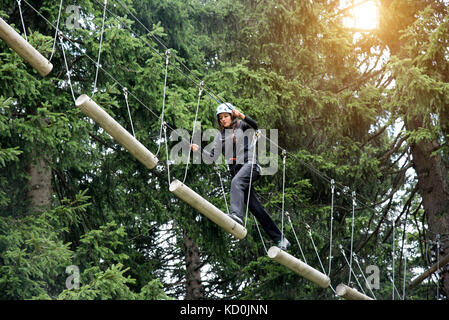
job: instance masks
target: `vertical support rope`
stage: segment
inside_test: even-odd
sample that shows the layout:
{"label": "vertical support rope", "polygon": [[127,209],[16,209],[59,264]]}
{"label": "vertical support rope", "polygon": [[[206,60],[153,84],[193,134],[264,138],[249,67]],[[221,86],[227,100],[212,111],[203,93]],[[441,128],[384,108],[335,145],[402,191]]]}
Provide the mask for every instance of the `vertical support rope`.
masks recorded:
{"label": "vertical support rope", "polygon": [[405,254],[404,255],[404,265],[403,274],[404,272],[403,277],[403,300],[405,300],[406,294],[406,279],[407,263],[407,258]]}
{"label": "vertical support rope", "polygon": [[403,243],[402,244],[402,246],[403,252],[402,250],[402,255],[404,259],[403,280],[403,290],[402,294],[403,296],[403,300],[405,300],[406,294],[406,277],[407,263],[407,259],[404,249],[404,247],[406,252],[408,250],[406,250],[407,232],[407,213],[404,220]]}
{"label": "vertical support rope", "polygon": [[[251,164],[250,178],[248,190],[247,202],[246,207],[245,220],[244,225],[246,229],[248,213],[249,209],[249,203],[251,192],[252,186],[252,182],[254,166],[255,164],[256,166],[255,159],[256,152],[254,150],[253,154]],[[258,136],[257,132],[253,137],[253,141],[254,147],[257,142]]]}
{"label": "vertical support rope", "polygon": [[68,79],[69,87],[70,85],[71,92],[74,102],[76,102],[76,100],[74,92],[71,81],[70,71],[68,65],[67,59],[65,54],[63,38],[61,34],[59,37],[59,38],[63,55],[65,65]]}
{"label": "vertical support rope", "polygon": [[[325,274],[325,269],[322,262],[320,257],[316,246],[314,242],[313,237],[312,235],[310,226],[307,223],[306,225],[306,229],[307,229],[316,255],[322,270],[323,274]],[[335,295],[337,293],[330,282],[329,286]]]}
{"label": "vertical support rope", "polygon": [[330,236],[329,255],[329,259],[328,276],[330,276],[331,270],[332,257],[333,237],[333,218],[334,202],[335,182],[335,181],[333,178],[331,181],[331,203],[330,222]]}
{"label": "vertical support rope", "polygon": [[437,234],[436,237],[436,243],[437,251],[436,249],[437,263],[436,272],[435,272],[437,280],[437,290],[436,299],[439,300],[439,295],[440,277],[439,271],[440,265],[439,257],[440,247],[440,234]]}
{"label": "vertical support rope", "polygon": [[312,235],[310,226],[307,223],[306,225],[306,229],[310,238],[316,255],[318,259],[320,265],[323,272],[324,273],[325,273],[325,269],[323,265],[320,257]]}
{"label": "vertical support rope", "polygon": [[[354,260],[356,263],[363,278],[366,284],[368,281],[360,265],[357,257],[355,253],[353,253]],[[377,299],[372,289],[371,290],[371,286],[367,286],[369,290],[374,298],[375,299]]]}
{"label": "vertical support rope", "polygon": [[281,243],[284,239],[284,214],[285,194],[285,179],[286,159],[286,151],[284,148],[282,152],[283,162],[283,168],[282,187],[282,205],[281,228]]}
{"label": "vertical support rope", "polygon": [[51,61],[55,52],[56,43],[58,34],[59,32],[59,28],[61,13],[62,8],[63,0],[61,0],[60,3],[58,15],[57,21],[56,28],[53,45],[50,58],[49,57],[49,61]]}
{"label": "vertical support rope", "polygon": [[107,0],[104,0],[104,6],[102,22],[102,27],[100,37],[100,41],[98,55],[96,66],[96,73],[94,82],[94,86],[92,94],[92,97],[97,91],[97,83],[99,70],[100,64],[100,60],[102,47],[104,28],[105,20],[107,4]]}
{"label": "vertical support rope", "polygon": [[226,194],[225,192],[223,183],[220,171],[217,165],[214,162],[215,169],[219,177],[221,188],[223,196],[224,199],[227,212],[228,216],[230,214],[229,209],[227,202]]}
{"label": "vertical support rope", "polygon": [[392,293],[392,300],[395,300],[395,290],[394,292],[395,286],[395,221],[393,217],[392,228],[392,269],[392,288],[393,286]]}
{"label": "vertical support rope", "polygon": [[306,258],[304,254],[298,238],[293,225],[292,221],[291,221],[289,213],[286,210],[285,214],[289,222],[293,232],[302,256],[304,262],[307,264],[307,262]]}
{"label": "vertical support rope", "polygon": [[164,121],[163,126],[164,138],[165,142],[166,156],[167,168],[168,182],[169,187],[171,183],[170,172],[170,165],[169,154],[168,147],[167,132],[166,125]]}
{"label": "vertical support rope", "polygon": [[390,280],[393,284],[393,291],[395,291],[397,295],[400,299],[402,299],[400,294],[399,291],[396,286],[393,282],[391,277],[388,275],[387,276],[388,280]]}
{"label": "vertical support rope", "polygon": [[26,29],[24,21],[23,16],[21,5],[21,0],[17,0],[18,5],[19,9],[20,16],[23,29],[24,33],[24,34],[26,41],[28,41],[27,32],[26,34]]}
{"label": "vertical support rope", "polygon": [[[350,265],[350,263],[347,258],[343,248],[340,244],[339,246],[340,250],[346,262],[349,267],[349,272],[353,274],[356,281],[361,291],[366,295],[364,290],[359,281],[354,271]],[[348,285],[350,285],[349,282]],[[352,257],[352,253],[351,256]],[[350,259],[352,260],[352,258]]]}
{"label": "vertical support rope", "polygon": [[157,157],[160,151],[161,145],[162,134],[164,122],[165,105],[166,95],[167,80],[168,72],[168,68],[170,56],[171,55],[170,50],[166,50],[166,54],[165,73],[164,83],[163,94],[163,99],[161,116],[161,122],[159,139],[158,144],[159,144],[158,149],[155,155]]}
{"label": "vertical support rope", "polygon": [[186,165],[184,177],[183,182],[184,184],[187,176],[188,168],[190,160],[190,156],[191,152],[190,147],[192,145],[195,132],[197,119],[198,115],[199,108],[201,97],[203,90],[203,88],[204,82],[201,82],[199,86],[198,100],[197,103],[194,121],[193,125],[192,134],[190,141],[189,148],[188,157]]}
{"label": "vertical support rope", "polygon": [[130,121],[132,132],[134,137],[136,137],[135,134],[134,125],[133,127],[133,122],[130,110],[128,99],[128,91],[126,87],[124,87],[123,90],[126,104]]}
{"label": "vertical support rope", "polygon": [[265,243],[263,239],[263,237],[258,224],[257,219],[255,219],[256,228],[257,228],[259,235],[265,251],[266,253],[267,255],[268,253],[268,251]]}
{"label": "vertical support rope", "polygon": [[356,193],[354,190],[352,193],[352,220],[351,235],[350,254],[350,261],[349,265],[350,269],[348,283],[349,286],[351,282],[352,261],[353,248],[354,232],[354,217],[356,201]]}

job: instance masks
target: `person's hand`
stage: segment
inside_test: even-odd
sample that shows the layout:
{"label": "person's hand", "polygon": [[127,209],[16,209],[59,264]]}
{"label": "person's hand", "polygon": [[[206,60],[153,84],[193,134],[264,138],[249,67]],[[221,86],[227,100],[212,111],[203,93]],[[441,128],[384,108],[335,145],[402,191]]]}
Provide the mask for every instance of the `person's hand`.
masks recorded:
{"label": "person's hand", "polygon": [[232,112],[234,116],[242,119],[245,119],[245,115],[236,109],[233,109]]}
{"label": "person's hand", "polygon": [[191,144],[191,150],[194,150],[192,151],[197,152],[199,150],[199,146],[196,144]]}

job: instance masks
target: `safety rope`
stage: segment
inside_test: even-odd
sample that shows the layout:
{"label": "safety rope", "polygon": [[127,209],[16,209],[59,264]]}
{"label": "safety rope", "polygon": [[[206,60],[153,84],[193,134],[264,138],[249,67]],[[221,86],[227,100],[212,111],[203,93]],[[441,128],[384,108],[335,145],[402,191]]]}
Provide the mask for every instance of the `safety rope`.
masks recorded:
{"label": "safety rope", "polygon": [[335,182],[335,181],[333,178],[331,181],[331,203],[330,222],[330,230],[329,259],[328,276],[330,275],[331,271],[332,256],[333,240],[333,218],[334,202]]}
{"label": "safety rope", "polygon": [[258,231],[258,233],[264,248],[266,254],[268,254],[268,251],[264,240],[258,224],[257,219],[255,219],[255,222],[256,228]]}
{"label": "safety rope", "polygon": [[392,280],[391,276],[388,273],[387,275],[388,281],[389,279],[392,283],[392,287],[393,286],[392,290],[396,292],[397,296],[401,299],[402,299],[400,294],[399,291],[396,286]]}
{"label": "safety rope", "polygon": [[66,69],[66,73],[68,78],[68,83],[70,87],[71,93],[75,104],[76,100],[74,92],[72,85],[71,78],[71,73],[69,69],[67,60],[65,52],[63,38],[61,34],[59,37],[59,38],[63,55],[65,65]]}
{"label": "safety rope", "polygon": [[193,125],[192,133],[189,146],[188,158],[186,164],[185,172],[183,182],[184,184],[186,179],[189,165],[190,161],[190,154],[191,154],[190,150],[190,146],[191,146],[193,142],[196,129],[197,120],[199,109],[200,102],[203,90],[203,86],[204,84],[202,81],[199,86],[198,100],[197,103],[195,115]]}
{"label": "safety rope", "polygon": [[63,0],[61,0],[60,3],[59,8],[57,21],[55,34],[54,38],[53,45],[51,53],[49,60],[50,61],[51,61],[55,52],[56,43],[57,41],[57,37],[59,32],[59,28],[61,13],[62,8]]}
{"label": "safety rope", "polygon": [[228,216],[230,214],[228,205],[227,200],[226,194],[225,192],[223,183],[220,171],[217,165],[215,164],[214,163],[214,167],[217,174],[218,174],[221,187],[222,193],[224,199],[227,212]]}
{"label": "safety rope", "polygon": [[[321,259],[314,241],[313,238],[310,226],[307,223],[306,225],[306,230],[311,240],[315,253],[321,267],[323,274],[326,272]],[[330,284],[329,286],[334,293],[335,294],[336,292],[332,285]]]}
{"label": "safety rope", "polygon": [[393,284],[392,293],[392,300],[395,300],[395,220],[393,216],[392,227],[392,268],[392,286]]}
{"label": "safety rope", "polygon": [[168,69],[169,61],[171,54],[170,50],[167,50],[165,54],[166,54],[165,70],[165,74],[163,92],[163,99],[161,115],[160,117],[161,119],[160,134],[158,144],[159,144],[158,149],[155,155],[157,157],[160,151],[161,145],[162,133],[164,122],[165,105],[166,97],[166,89],[167,85]]}
{"label": "safety rope", "polygon": [[[251,196],[252,182],[254,166],[257,165],[255,161],[255,159],[256,151],[254,150],[252,155],[251,168],[250,175],[250,179],[248,189],[248,193],[246,206],[245,219],[244,225],[246,229],[247,224],[247,220],[249,208],[250,196]],[[257,132],[253,137],[253,142],[254,146],[257,142],[258,136]]]}
{"label": "safety rope", "polygon": [[[403,300],[405,300],[406,294],[406,281],[407,261],[407,256],[404,250],[402,252],[403,259],[404,259],[403,278],[403,288],[402,292]],[[402,248],[403,250],[405,248],[407,239],[407,215],[406,213],[404,220],[403,239]]]}
{"label": "safety rope", "polygon": [[281,221],[281,241],[285,240],[284,239],[284,220],[285,200],[285,183],[286,159],[286,149],[282,150],[283,165],[282,184],[282,202]]}
{"label": "safety rope", "polygon": [[[251,165],[250,179],[248,189],[248,194],[246,207],[245,220],[244,224],[245,228],[247,227],[247,223],[250,199],[252,186],[252,182],[254,166],[257,165],[255,161],[256,150],[253,150]],[[268,254],[267,246],[266,245],[261,232],[257,219],[254,219],[255,221],[256,228],[257,230],[262,243],[266,254]],[[255,147],[257,142],[260,135],[260,131],[257,131],[254,135],[253,137],[252,146]]]}
{"label": "safety rope", "polygon": [[[358,259],[355,253],[353,253],[354,260],[356,263],[359,269],[360,273],[362,276],[366,284],[368,283],[368,281],[366,277],[365,278],[365,273],[363,271],[361,267]],[[371,290],[371,286],[367,286],[369,290],[374,298],[375,299],[377,299],[372,289]]]}
{"label": "safety rope", "polygon": [[354,232],[354,221],[355,215],[354,217],[355,212],[356,198],[356,194],[354,190],[352,193],[352,218],[351,235],[350,254],[350,261],[349,265],[350,269],[348,283],[349,286],[351,282],[352,261],[353,248]]}
{"label": "safety rope", "polygon": [[[359,287],[362,292],[362,293],[366,295],[366,294],[355,273],[350,264],[350,263],[347,258],[343,248],[340,244],[339,246],[340,250],[346,262],[349,267],[349,270],[350,274],[353,274],[356,281]],[[351,286],[351,285],[348,281],[348,285]],[[351,260],[352,262],[352,258],[351,256]],[[352,254],[351,255],[352,257]]]}
{"label": "safety rope", "polygon": [[290,218],[290,214],[286,211],[285,214],[289,222],[295,238],[299,248],[304,262],[307,263],[307,261],[298,238],[294,227],[292,222]]}
{"label": "safety rope", "polygon": [[437,266],[435,274],[436,274],[437,282],[436,291],[437,289],[436,298],[438,301],[439,299],[439,295],[440,277],[439,269],[440,267],[440,253],[440,234],[437,234],[436,237],[436,243],[437,251],[436,249],[437,262]]}
{"label": "safety rope", "polygon": [[17,1],[19,7],[19,11],[22,25],[24,33],[24,35],[27,42],[28,40],[25,24],[24,22],[23,15],[21,5],[21,0],[17,0]]}
{"label": "safety rope", "polygon": [[133,123],[133,122],[129,105],[128,98],[128,91],[126,87],[122,89],[124,90],[123,91],[127,108],[128,113],[131,126],[132,132],[134,137],[136,137],[134,128]]}
{"label": "safety rope", "polygon": [[170,175],[170,162],[169,158],[168,143],[167,134],[166,125],[164,121],[163,126],[163,130],[165,143],[166,155],[167,170],[168,180],[168,184],[170,187],[171,182]]}
{"label": "safety rope", "polygon": [[406,294],[406,282],[407,266],[407,257],[405,253],[404,254],[404,259],[403,280],[403,300],[405,300]]}
{"label": "safety rope", "polygon": [[325,273],[325,269],[322,262],[320,257],[316,246],[313,238],[310,226],[307,223],[306,226],[306,230],[308,234],[315,252],[317,257],[319,261],[319,263],[323,272],[324,273]]}
{"label": "safety rope", "polygon": [[100,36],[100,41],[98,55],[96,66],[96,71],[93,89],[92,96],[97,92],[97,84],[98,76],[100,65],[101,52],[102,48],[103,38],[104,29],[106,13],[107,4],[107,0],[104,0],[104,6],[102,22],[102,26]]}

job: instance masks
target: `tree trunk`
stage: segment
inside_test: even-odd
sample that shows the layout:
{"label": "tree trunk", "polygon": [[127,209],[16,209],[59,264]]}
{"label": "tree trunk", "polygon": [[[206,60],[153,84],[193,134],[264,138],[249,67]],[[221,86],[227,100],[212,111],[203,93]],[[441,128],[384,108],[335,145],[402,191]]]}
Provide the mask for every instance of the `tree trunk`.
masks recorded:
{"label": "tree trunk", "polygon": [[198,247],[187,234],[185,230],[183,235],[185,246],[185,253],[186,275],[186,300],[197,300],[203,298],[203,293],[202,289],[200,268],[201,266],[201,261]]}
{"label": "tree trunk", "polygon": [[46,162],[42,156],[36,155],[36,152],[33,152],[32,159],[30,163],[28,168],[28,172],[30,179],[28,182],[28,191],[27,195],[30,202],[29,207],[30,211],[43,211],[50,208],[51,204],[52,188],[52,175],[51,170]]}
{"label": "tree trunk", "polygon": [[[418,177],[418,189],[422,199],[425,212],[430,233],[431,240],[435,241],[439,234],[442,238],[440,244],[440,257],[449,254],[449,244],[445,236],[449,234],[449,207],[448,172],[439,153],[434,156],[430,154],[439,147],[439,143],[435,141],[421,140],[411,145],[411,152],[413,156],[413,165]],[[440,284],[443,288],[447,298],[449,298],[449,273],[447,268],[443,268],[441,275],[441,282]],[[415,130],[423,126],[423,118],[415,118],[415,119],[407,122],[407,130]]]}

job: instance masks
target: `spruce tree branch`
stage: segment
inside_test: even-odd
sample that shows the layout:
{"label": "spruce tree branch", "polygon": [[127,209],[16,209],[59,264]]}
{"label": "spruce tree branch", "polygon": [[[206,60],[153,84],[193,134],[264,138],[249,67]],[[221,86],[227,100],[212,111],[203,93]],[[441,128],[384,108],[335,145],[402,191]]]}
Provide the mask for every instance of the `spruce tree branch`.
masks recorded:
{"label": "spruce tree branch", "polygon": [[119,150],[114,146],[104,140],[98,136],[92,133],[89,133],[89,137],[90,136],[95,140],[101,144],[108,148],[110,148],[117,152],[121,151]]}
{"label": "spruce tree branch", "polygon": [[354,88],[358,88],[367,81],[372,78],[384,72],[385,71],[385,67],[382,68],[373,72],[369,74],[367,74],[361,77],[357,80],[352,82],[345,86],[339,89],[337,89],[335,93],[337,94],[347,89],[354,87]]}
{"label": "spruce tree branch", "polygon": [[[408,199],[404,206],[402,211],[401,212],[395,220],[395,225],[396,227],[398,223],[403,214],[408,210],[409,212],[413,200],[418,190],[417,184],[412,191],[411,194]],[[385,243],[387,241],[391,234],[393,230],[393,227],[391,227],[384,237],[384,238],[381,243]]]}
{"label": "spruce tree branch", "polygon": [[381,218],[378,223],[375,230],[366,237],[364,241],[362,241],[356,249],[355,251],[356,253],[363,249],[363,248],[370,240],[373,236],[377,236],[378,233],[382,224],[386,217],[391,207],[393,201],[393,197],[391,197],[389,202],[387,206],[384,209]]}
{"label": "spruce tree branch", "polygon": [[56,168],[52,168],[58,178],[58,179],[61,183],[61,184],[67,192],[72,200],[74,200],[75,199],[75,195],[66,181],[63,176],[61,172],[57,169]]}
{"label": "spruce tree branch", "polygon": [[375,133],[367,138],[367,139],[360,147],[361,150],[371,141],[376,138],[380,135],[385,132],[385,131],[391,124],[390,120],[387,124],[382,127]]}

